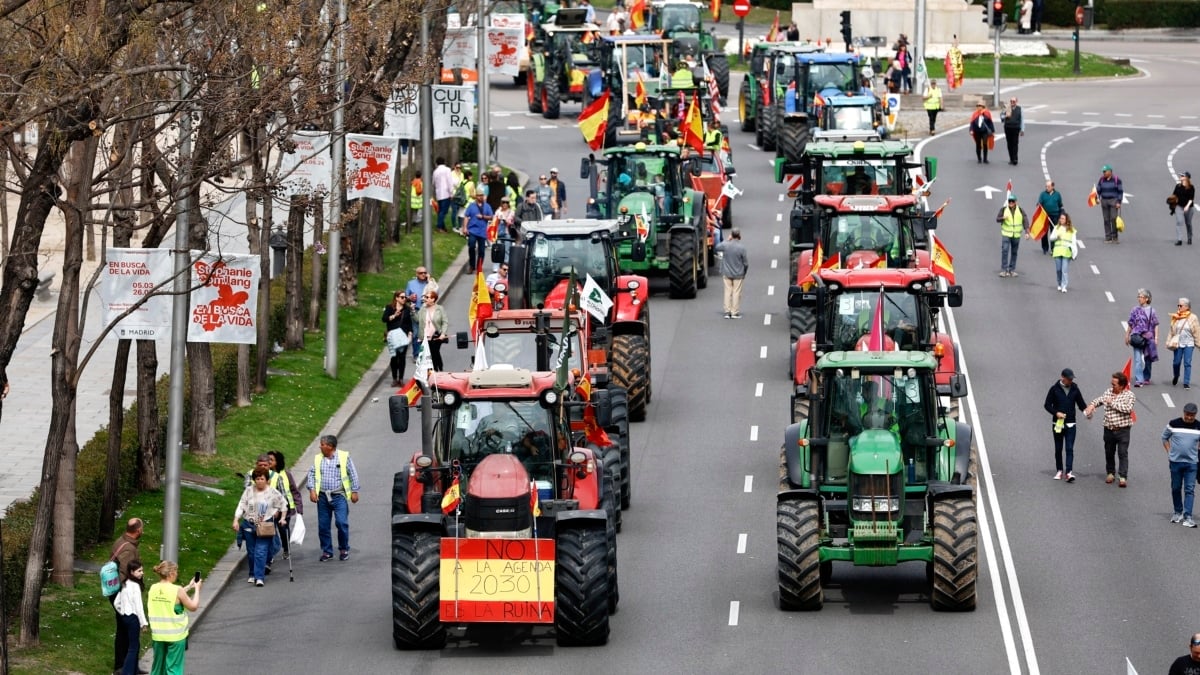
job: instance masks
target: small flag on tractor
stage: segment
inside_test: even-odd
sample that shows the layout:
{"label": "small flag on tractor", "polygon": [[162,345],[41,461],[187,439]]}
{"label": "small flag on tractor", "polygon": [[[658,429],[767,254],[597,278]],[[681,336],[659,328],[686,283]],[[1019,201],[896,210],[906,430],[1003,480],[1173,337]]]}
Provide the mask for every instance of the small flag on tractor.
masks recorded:
{"label": "small flag on tractor", "polygon": [[935,275],[943,277],[948,284],[954,284],[955,280],[955,276],[952,256],[937,237],[931,234],[931,270]]}
{"label": "small flag on tractor", "polygon": [[639,110],[646,104],[647,98],[646,90],[644,86],[644,78],[641,70],[637,70],[637,80],[635,84],[635,105]]}
{"label": "small flag on tractor", "polygon": [[703,122],[698,99],[698,95],[694,94],[681,129],[683,143],[700,153],[704,154],[704,141]]}
{"label": "small flag on tractor", "polygon": [[476,274],[476,280],[469,305],[468,323],[473,336],[477,336],[479,323],[492,316],[492,303],[490,293],[483,273],[481,269]]}
{"label": "small flag on tractor", "polygon": [[809,291],[816,284],[816,275],[820,270],[823,263],[823,248],[821,240],[818,239],[815,246],[811,261],[810,273],[799,283],[803,291]]}
{"label": "small flag on tractor", "polygon": [[400,394],[406,397],[408,406],[413,406],[420,398],[422,394],[422,389],[414,377],[401,389]]}
{"label": "small flag on tractor", "polygon": [[442,499],[441,506],[443,513],[447,515],[457,510],[460,506],[462,501],[461,496],[460,480],[458,476],[455,476],[450,487],[445,493]]}
{"label": "small flag on tractor", "polygon": [[531,512],[534,517],[540,517],[542,513],[539,502],[539,494],[536,482],[531,481],[530,486],[531,489],[530,494],[530,498]]}
{"label": "small flag on tractor", "polygon": [[885,349],[884,310],[885,299],[883,289],[881,287],[871,323],[867,344],[867,351],[882,351]]}
{"label": "small flag on tractor", "polygon": [[951,202],[951,198],[947,198],[943,203],[938,209],[934,211],[933,216],[936,218],[940,218],[943,214],[945,209],[949,204]]}
{"label": "small flag on tractor", "polygon": [[590,149],[598,150],[603,147],[609,115],[610,94],[606,90],[602,95],[587,106],[581,113],[578,119],[578,125],[581,132]]}
{"label": "small flag on tractor", "polygon": [[780,16],[778,10],[775,15],[774,20],[766,36],[765,41],[768,42],[774,42],[779,40],[780,28]]}

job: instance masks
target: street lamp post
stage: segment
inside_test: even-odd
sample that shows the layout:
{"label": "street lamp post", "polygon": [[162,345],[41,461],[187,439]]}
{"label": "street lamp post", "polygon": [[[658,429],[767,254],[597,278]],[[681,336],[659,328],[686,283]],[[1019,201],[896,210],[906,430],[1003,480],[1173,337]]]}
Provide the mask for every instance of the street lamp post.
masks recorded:
{"label": "street lamp post", "polygon": [[330,220],[327,262],[325,371],[329,376],[336,379],[338,370],[338,299],[340,283],[340,247],[344,173],[344,149],[345,57],[344,51],[347,14],[345,0],[337,0],[336,42],[334,71],[335,103],[331,141],[332,180],[330,195]]}

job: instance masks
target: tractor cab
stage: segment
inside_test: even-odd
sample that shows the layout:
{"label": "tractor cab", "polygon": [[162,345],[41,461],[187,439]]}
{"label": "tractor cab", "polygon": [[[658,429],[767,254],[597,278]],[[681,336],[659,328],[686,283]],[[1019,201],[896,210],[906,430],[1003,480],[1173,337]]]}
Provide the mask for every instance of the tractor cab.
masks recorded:
{"label": "tractor cab", "polygon": [[867,92],[855,95],[834,95],[821,98],[822,104],[814,108],[818,121],[818,127],[811,136],[816,140],[844,142],[880,140],[886,137],[887,133],[883,118],[881,102],[871,93]]}

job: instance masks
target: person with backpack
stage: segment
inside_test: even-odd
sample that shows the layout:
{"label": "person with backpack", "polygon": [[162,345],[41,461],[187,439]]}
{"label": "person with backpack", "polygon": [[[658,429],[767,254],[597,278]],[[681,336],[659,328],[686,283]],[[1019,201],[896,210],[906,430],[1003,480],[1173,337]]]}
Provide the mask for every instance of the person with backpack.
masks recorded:
{"label": "person with backpack", "polygon": [[[114,640],[114,671],[122,668],[129,650],[128,634],[125,629],[125,624],[120,613],[116,608],[116,598],[128,579],[128,567],[131,562],[139,558],[138,547],[144,528],[144,522],[139,518],[130,518],[124,533],[113,545],[110,555],[110,562],[115,564],[115,570],[118,575],[118,581],[113,592],[109,594],[107,585],[105,591],[109,601],[113,604],[116,629]],[[105,581],[106,571],[103,567],[101,571],[102,585]]]}
{"label": "person with backpack", "polygon": [[122,570],[126,579],[119,593],[114,596],[114,608],[122,622],[128,647],[123,663],[119,666],[121,675],[137,675],[140,652],[140,633],[149,626],[144,610],[143,597],[144,589],[144,569],[139,559],[134,558]]}

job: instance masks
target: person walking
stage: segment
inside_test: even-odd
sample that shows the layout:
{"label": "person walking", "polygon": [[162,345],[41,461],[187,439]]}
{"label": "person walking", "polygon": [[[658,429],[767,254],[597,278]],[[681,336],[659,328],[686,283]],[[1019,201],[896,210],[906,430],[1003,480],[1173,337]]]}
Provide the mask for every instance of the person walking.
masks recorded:
{"label": "person walking", "polygon": [[936,79],[930,77],[928,85],[924,94],[924,107],[927,113],[929,121],[929,131],[930,135],[935,135],[936,119],[942,108],[942,92],[937,83]]}
{"label": "person walking", "polygon": [[998,276],[1003,277],[1015,277],[1019,275],[1015,270],[1019,246],[1022,236],[1029,237],[1029,224],[1025,213],[1022,208],[1018,206],[1016,196],[1009,193],[1006,207],[1000,208],[995,221],[1001,224],[1001,256],[1002,270]]}
{"label": "person walking", "polygon": [[1009,158],[1010,165],[1018,165],[1018,157],[1019,139],[1024,133],[1024,126],[1023,113],[1016,97],[1012,97],[1007,108],[1002,108],[1001,117]]}
{"label": "person walking", "polygon": [[121,589],[114,597],[114,607],[124,626],[128,648],[118,672],[122,675],[138,675],[138,660],[140,656],[140,633],[149,626],[144,610],[143,598],[144,588],[143,581],[144,571],[141,561],[134,557],[123,571],[126,577]]}
{"label": "person walking", "polygon": [[533,189],[530,189],[525,192],[525,199],[521,201],[515,212],[514,221],[515,225],[519,226],[525,222],[534,222],[541,221],[544,217],[544,212],[538,202],[537,192]]}
{"label": "person walking", "polygon": [[272,543],[277,535],[276,528],[278,520],[285,516],[288,510],[286,501],[279,491],[271,488],[269,484],[269,470],[259,467],[252,472],[252,485],[246,488],[236,508],[232,526],[235,532],[241,532],[243,538],[247,543],[250,566],[248,582],[260,587],[264,586],[268,558],[272,555]]}
{"label": "person walking", "polygon": [[[139,518],[129,518],[124,533],[114,543],[110,552],[110,559],[116,562],[122,589],[128,579],[128,566],[134,560],[139,558],[138,548],[144,529],[144,522]],[[116,593],[108,599],[113,604],[116,629],[114,636],[114,671],[122,668],[129,650],[128,635],[125,622],[116,606]]]}
{"label": "person walking", "polygon": [[1102,174],[1096,183],[1095,190],[1101,206],[1106,243],[1119,243],[1118,232],[1116,228],[1116,219],[1119,215],[1124,196],[1123,181],[1113,173],[1111,165],[1105,164],[1102,168]]}
{"label": "person walking", "polygon": [[977,102],[975,111],[972,115],[969,127],[969,132],[974,140],[975,152],[977,159],[977,163],[988,163],[988,153],[991,147],[993,136],[995,132],[995,126],[990,114],[983,102]]}
{"label": "person walking", "polygon": [[1153,307],[1151,307],[1152,297],[1149,290],[1142,288],[1137,291],[1137,304],[1131,310],[1127,324],[1125,342],[1132,350],[1132,374],[1134,387],[1140,387],[1150,383],[1151,377],[1152,363],[1158,360],[1157,347],[1157,332],[1159,321]]}
{"label": "person walking", "polygon": [[1198,527],[1192,517],[1193,513],[1194,495],[1197,473],[1197,463],[1200,459],[1200,421],[1197,421],[1197,405],[1191,401],[1184,405],[1181,417],[1171,420],[1164,428],[1161,438],[1164,449],[1168,454],[1169,466],[1171,477],[1171,494],[1173,505],[1172,523],[1181,524],[1185,527],[1192,528]]}
{"label": "person walking", "polygon": [[[1130,440],[1130,432],[1133,422],[1132,413],[1137,400],[1128,385],[1128,380],[1123,372],[1114,372],[1111,377],[1109,389],[1089,403],[1083,412],[1089,420],[1097,407],[1105,406],[1103,421],[1104,429],[1103,436],[1106,467],[1106,484],[1112,484],[1117,478],[1120,489],[1127,487],[1128,465],[1128,448]],[[1119,464],[1114,465],[1114,453]]]}
{"label": "person walking", "polygon": [[748,259],[745,247],[742,243],[740,228],[731,228],[729,239],[724,240],[715,247],[715,251],[721,255],[720,271],[724,280],[724,294],[723,298],[724,312],[724,319],[741,319],[740,306],[743,282],[748,270]]}
{"label": "person walking", "polygon": [[413,332],[412,324],[413,314],[407,295],[402,291],[396,291],[393,296],[392,302],[384,308],[381,319],[386,325],[386,340],[390,355],[390,369],[393,387],[401,386],[404,377],[405,363],[409,344],[411,344]]}
{"label": "person walking", "polygon": [[[267,453],[270,458],[270,469],[272,474],[268,482],[269,487],[278,490],[284,497],[289,510],[281,523],[283,530],[280,534],[281,538],[286,537],[290,534],[293,518],[297,515],[303,515],[303,502],[299,487],[291,473],[286,468],[285,456],[282,452],[275,450]],[[285,559],[290,554],[285,552]]]}
{"label": "person walking", "polygon": [[188,612],[196,612],[201,601],[202,580],[195,578],[185,586],[177,586],[178,564],[172,561],[163,561],[153,568],[160,580],[149,589],[146,610],[153,646],[153,663],[150,675],[183,675],[185,666],[189,620]]}
{"label": "person walking", "polygon": [[900,42],[897,46],[894,58],[896,65],[900,72],[902,89],[900,93],[911,93],[911,73],[912,71],[911,56],[908,50],[907,42]]}
{"label": "person walking", "polygon": [[426,346],[429,350],[429,354],[434,370],[439,372],[443,370],[443,362],[441,354],[442,345],[449,340],[449,323],[444,308],[438,304],[439,293],[435,290],[429,288],[425,294],[424,305],[418,313],[416,324],[419,336],[419,344]]}
{"label": "person walking", "polygon": [[[1046,180],[1045,189],[1039,196],[1038,204],[1046,214],[1051,229],[1060,222],[1060,217],[1063,212],[1063,202],[1061,193],[1057,191],[1054,181]],[[1040,238],[1043,254],[1048,254],[1051,240],[1046,235]]]}
{"label": "person walking", "polygon": [[565,217],[567,206],[567,197],[565,185],[558,179],[558,169],[554,166],[550,171],[549,178],[547,184],[551,190],[551,210],[553,217],[557,219]]}
{"label": "person walking", "polygon": [[[1076,409],[1083,411],[1087,408],[1080,390],[1074,381],[1075,377],[1072,369],[1064,368],[1061,372],[1059,380],[1051,386],[1047,393],[1044,403],[1044,409],[1051,415],[1056,471],[1054,480],[1065,480],[1070,484],[1077,478],[1073,472],[1074,445],[1076,436]],[[1065,448],[1065,466],[1062,460]]]}
{"label": "person walking", "polygon": [[1078,255],[1078,244],[1076,231],[1069,216],[1066,212],[1062,212],[1054,229],[1045,238],[1053,243],[1053,252],[1052,256],[1055,264],[1056,275],[1059,292],[1066,294],[1069,280],[1069,263]]}
{"label": "person walking", "polygon": [[1170,314],[1171,325],[1166,345],[1168,349],[1173,351],[1172,367],[1173,371],[1172,386],[1177,385],[1180,378],[1180,368],[1183,367],[1183,389],[1190,389],[1191,362],[1194,349],[1200,337],[1200,319],[1190,311],[1190,299],[1186,297],[1180,297],[1177,304],[1177,312]]}
{"label": "person walking", "polygon": [[410,197],[411,225],[418,225],[423,223],[422,215],[422,211],[424,199],[424,190],[422,176],[422,171],[418,169],[414,171],[414,175],[410,185]]}
{"label": "person walking", "polygon": [[454,177],[452,171],[442,156],[435,159],[436,165],[431,176],[433,187],[434,196],[437,206],[437,213],[436,226],[438,230],[445,231],[447,219],[453,226],[452,211],[452,199],[455,187]]}
{"label": "person walking", "polygon": [[485,194],[481,191],[477,191],[475,195],[475,201],[466,208],[463,215],[462,232],[468,239],[469,269],[472,273],[479,269],[486,257],[487,239],[488,226],[495,213],[485,199]]}
{"label": "person walking", "polygon": [[338,439],[333,434],[320,437],[320,454],[314,458],[314,466],[308,471],[307,482],[310,500],[318,505],[318,532],[322,553],[319,561],[324,562],[333,558],[331,519],[336,523],[338,537],[339,561],[347,561],[350,556],[350,541],[348,516],[349,504],[359,502],[359,480],[357,472],[348,452],[337,449]]}
{"label": "person walking", "polygon": [[542,211],[544,217],[555,217],[552,206],[554,191],[549,185],[547,176],[542,174],[539,178],[539,186],[535,188],[537,196],[537,202]]}
{"label": "person walking", "polygon": [[420,310],[425,288],[433,283],[426,268],[422,266],[416,269],[414,273],[414,278],[410,279],[406,284],[405,293],[414,311]]}
{"label": "person walking", "polygon": [[1200,672],[1200,633],[1196,633],[1191,636],[1190,641],[1189,654],[1184,655],[1177,658],[1170,667],[1168,675],[1195,675]]}
{"label": "person walking", "polygon": [[1032,34],[1032,30],[1034,5],[1033,0],[1024,0],[1019,4],[1018,34]]}
{"label": "person walking", "polygon": [[[1191,246],[1193,242],[1192,225],[1192,215],[1194,206],[1195,190],[1191,180],[1190,172],[1186,171],[1179,175],[1179,181],[1174,188],[1171,196],[1175,203],[1170,206],[1170,212],[1175,218],[1177,238],[1175,245],[1181,247],[1186,229],[1187,244]],[[1169,199],[1168,204],[1172,204]]]}

